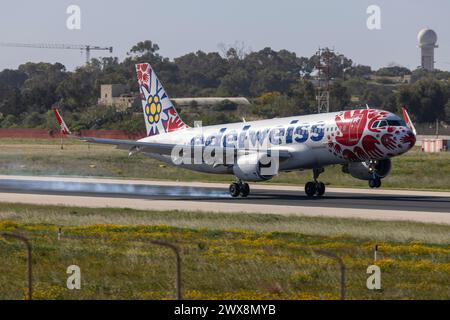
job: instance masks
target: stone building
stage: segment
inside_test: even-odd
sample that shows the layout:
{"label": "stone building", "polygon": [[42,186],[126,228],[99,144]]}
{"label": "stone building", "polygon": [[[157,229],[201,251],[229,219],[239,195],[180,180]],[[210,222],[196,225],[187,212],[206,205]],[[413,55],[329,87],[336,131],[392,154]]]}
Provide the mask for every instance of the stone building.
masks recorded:
{"label": "stone building", "polygon": [[105,84],[101,85],[100,92],[100,97],[98,100],[98,105],[111,106],[115,107],[117,111],[123,111],[127,109],[132,107],[137,97],[131,93],[127,86],[119,84]]}

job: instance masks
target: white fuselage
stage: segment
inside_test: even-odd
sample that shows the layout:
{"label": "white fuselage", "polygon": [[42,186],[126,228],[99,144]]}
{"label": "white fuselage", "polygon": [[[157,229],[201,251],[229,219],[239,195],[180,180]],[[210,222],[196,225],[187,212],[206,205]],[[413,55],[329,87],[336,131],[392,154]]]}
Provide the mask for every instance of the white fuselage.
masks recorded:
{"label": "white fuselage", "polygon": [[[291,156],[280,162],[280,171],[313,168],[320,168],[328,165],[376,159],[386,159],[404,153],[412,147],[411,139],[404,141],[404,137],[411,134],[410,129],[406,127],[399,117],[391,113],[373,109],[357,110],[320,114],[235,123],[202,127],[189,128],[141,139],[140,141],[184,145],[192,145],[233,147],[237,149],[249,149],[265,146],[271,149],[278,149],[288,151]],[[182,167],[197,171],[215,173],[233,173],[229,166],[213,166],[204,164],[183,164]],[[172,157],[149,153],[145,155],[172,164]],[[396,120],[399,125],[373,126],[387,120],[391,120],[392,125]]]}

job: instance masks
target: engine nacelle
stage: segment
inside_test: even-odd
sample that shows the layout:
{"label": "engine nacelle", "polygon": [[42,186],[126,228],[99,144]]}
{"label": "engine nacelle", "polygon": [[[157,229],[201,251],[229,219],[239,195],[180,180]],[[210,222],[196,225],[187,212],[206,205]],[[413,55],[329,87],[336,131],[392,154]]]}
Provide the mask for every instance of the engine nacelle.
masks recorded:
{"label": "engine nacelle", "polygon": [[370,161],[362,162],[353,162],[346,164],[343,168],[343,172],[351,174],[352,177],[362,180],[369,180],[373,179],[374,175],[379,178],[383,178],[387,176],[390,172],[391,168],[391,159],[386,159],[384,160],[378,160],[371,163]]}
{"label": "engine nacelle", "polygon": [[236,177],[245,181],[265,181],[269,180],[278,174],[279,169],[279,165],[278,161],[272,161],[270,157],[266,154],[256,153],[249,153],[251,154],[242,155],[238,157],[236,163],[233,167],[233,172]]}

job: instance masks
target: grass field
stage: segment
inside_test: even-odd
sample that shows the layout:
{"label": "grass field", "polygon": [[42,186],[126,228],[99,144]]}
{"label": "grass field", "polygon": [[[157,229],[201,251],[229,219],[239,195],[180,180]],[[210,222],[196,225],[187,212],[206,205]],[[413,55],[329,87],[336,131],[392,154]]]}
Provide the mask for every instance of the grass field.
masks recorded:
{"label": "grass field", "polygon": [[[25,205],[0,203],[0,232],[22,233],[30,238],[33,246],[34,299],[173,299],[175,292],[175,274],[173,253],[164,248],[151,245],[148,240],[165,240],[181,248],[183,289],[184,297],[188,299],[338,299],[338,269],[333,261],[314,253],[314,249],[328,250],[342,257],[347,269],[346,293],[349,299],[450,299],[450,226],[394,221],[387,222],[352,219],[246,214],[229,214],[171,211],[140,211],[128,209],[98,209]],[[64,150],[60,150],[59,141],[7,139],[0,139],[0,174],[96,176],[121,178],[224,182],[232,181],[232,177],[197,173],[173,167],[167,167],[158,162],[139,155],[128,159],[127,153],[108,146],[92,145],[67,140]],[[424,154],[414,151],[393,160],[393,173],[383,181],[386,188],[402,188],[450,190],[450,153]],[[21,243],[0,238],[0,299],[24,299],[26,286],[25,251]],[[340,166],[328,168],[320,179],[332,186],[366,187],[366,182],[357,180],[341,173]],[[379,259],[376,263],[382,270],[382,291],[371,291],[366,288],[366,268],[373,263],[373,247],[379,244]],[[276,183],[302,185],[311,178],[311,172],[293,172],[282,174],[268,183]],[[73,264],[80,266],[82,274],[82,289],[73,291],[66,289],[67,267]],[[61,240],[56,239],[59,227],[64,231]]]}
{"label": "grass field", "polygon": [[[175,291],[174,283],[175,275],[173,254],[165,249],[149,244],[148,240],[164,240],[181,247],[183,288],[184,298],[191,299],[338,299],[338,268],[332,260],[314,254],[313,249],[328,250],[342,257],[347,269],[346,293],[349,299],[450,299],[450,226],[403,222],[391,222],[267,215],[221,214],[186,212],[162,212],[115,209],[65,208],[45,206],[3,204],[0,208],[0,232],[14,232],[27,235],[32,241],[34,256],[34,297],[38,299],[173,299]],[[25,251],[21,243],[0,239],[0,299],[23,299],[25,290]],[[379,244],[379,260],[375,263],[382,268],[382,291],[371,291],[366,288],[366,268],[373,263],[373,247]],[[82,289],[73,291],[66,289],[66,268],[73,264],[79,265],[82,275]],[[62,239],[57,241],[58,227],[63,229]]]}
{"label": "grass field", "polygon": [[[59,140],[42,140],[0,139],[0,174],[37,175],[66,175],[128,178],[191,181],[232,182],[233,177],[225,175],[214,175],[198,173],[174,167],[167,167],[157,161],[138,155],[129,158],[127,152],[115,149],[109,146],[87,144],[76,141],[65,141],[65,149],[60,151]],[[391,173],[383,182],[384,188],[412,189],[450,190],[450,153],[425,154],[415,150],[404,155],[393,159],[393,169]],[[320,179],[330,186],[361,187],[367,187],[367,182],[355,179],[350,176],[341,172],[341,166],[326,167],[325,173],[321,175]],[[311,172],[307,171],[303,172],[298,172],[283,173],[267,183],[292,184],[302,186],[311,179]]]}

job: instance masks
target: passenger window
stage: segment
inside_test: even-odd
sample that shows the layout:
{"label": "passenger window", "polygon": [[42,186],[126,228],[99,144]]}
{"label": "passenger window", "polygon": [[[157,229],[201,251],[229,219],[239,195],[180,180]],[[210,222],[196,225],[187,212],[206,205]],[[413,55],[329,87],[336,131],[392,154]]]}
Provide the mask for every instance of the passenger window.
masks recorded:
{"label": "passenger window", "polygon": [[377,128],[380,122],[381,121],[375,121],[372,126],[372,128]]}
{"label": "passenger window", "polygon": [[379,127],[383,127],[387,126],[387,121],[382,120],[384,121],[380,121]]}

